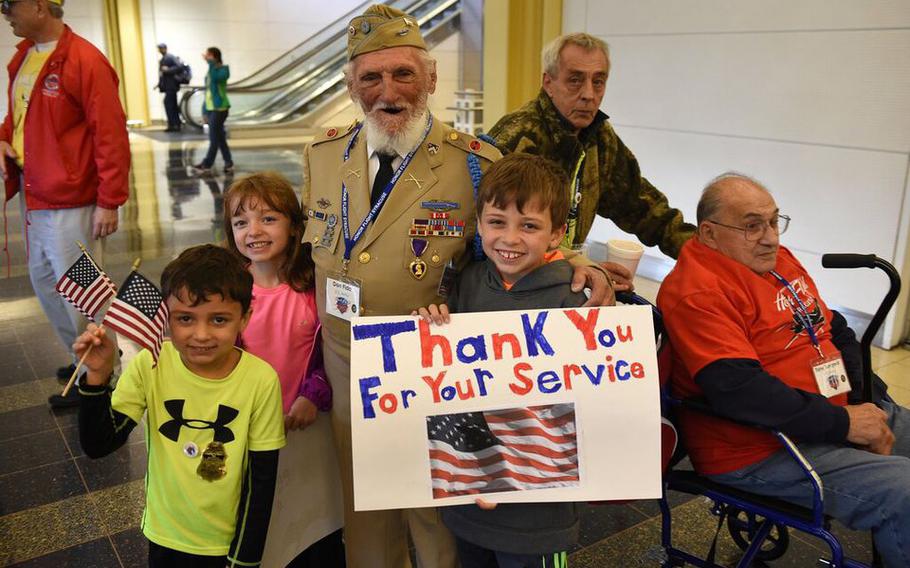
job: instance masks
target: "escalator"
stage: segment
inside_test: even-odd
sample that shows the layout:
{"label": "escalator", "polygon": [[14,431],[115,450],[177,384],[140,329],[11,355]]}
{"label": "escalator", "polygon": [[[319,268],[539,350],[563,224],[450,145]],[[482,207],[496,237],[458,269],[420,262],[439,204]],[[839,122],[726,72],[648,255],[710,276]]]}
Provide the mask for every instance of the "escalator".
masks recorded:
{"label": "escalator", "polygon": [[[334,115],[350,103],[343,74],[343,68],[346,62],[347,29],[349,21],[376,1],[372,0],[362,3],[319,32],[244,79],[228,84],[227,89],[232,108],[226,124],[232,128],[283,126],[312,127],[318,125],[321,118]],[[393,0],[386,3],[400,9],[412,16],[419,24],[428,48],[431,49],[459,30],[461,7],[459,0]],[[184,87],[180,105],[181,113],[188,124],[201,129],[204,85]]]}

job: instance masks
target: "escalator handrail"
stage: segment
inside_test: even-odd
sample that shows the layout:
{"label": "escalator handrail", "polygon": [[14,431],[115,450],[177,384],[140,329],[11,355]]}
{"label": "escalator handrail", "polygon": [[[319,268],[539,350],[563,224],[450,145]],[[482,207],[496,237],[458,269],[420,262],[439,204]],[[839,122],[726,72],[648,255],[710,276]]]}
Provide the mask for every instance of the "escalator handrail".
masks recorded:
{"label": "escalator handrail", "polygon": [[[293,96],[293,92],[281,93],[280,100],[290,98],[295,101],[293,107],[282,112],[284,116],[295,114],[298,110],[307,106],[315,99],[343,79],[343,75],[332,73],[332,75],[320,85],[310,90],[306,97],[299,97]],[[458,4],[458,0],[448,0],[439,3],[438,8],[427,14],[423,14],[421,26],[425,26],[428,22],[446,10]],[[434,23],[433,27],[429,29],[424,29],[425,35],[429,36],[438,30],[450,24],[452,20],[460,16],[460,10],[454,10],[447,17]],[[235,118],[234,124],[242,124],[252,118],[248,115],[257,111],[249,111]],[[296,80],[296,88],[302,88],[304,83]],[[330,66],[326,63],[321,69],[329,72]],[[331,60],[343,59],[343,52],[336,57]],[[424,3],[433,0],[423,0]],[[265,102],[263,106],[270,104]],[[273,122],[281,122],[281,119]]]}
{"label": "escalator handrail", "polygon": [[[261,86],[275,81],[286,75],[288,71],[307,61],[339,39],[347,35],[347,28],[349,21],[363,12],[370,5],[376,0],[367,0],[326,26],[322,31],[329,29],[334,29],[338,30],[302,54],[292,58],[290,62],[264,79],[258,80],[249,85],[248,83],[263,72],[305,45],[313,36],[301,42],[255,72],[231,85],[233,87],[255,87],[262,88]],[[401,9],[409,14],[429,0],[413,0],[412,4],[406,6]],[[273,88],[280,89],[287,85],[277,85]]]}
{"label": "escalator handrail", "polygon": [[323,49],[328,43],[337,39],[341,34],[346,33],[347,24],[353,17],[363,12],[374,0],[365,0],[344,14],[327,25],[315,35],[327,29],[341,29],[341,33],[336,32],[320,42],[315,48],[311,48],[302,55],[291,59],[290,63],[266,78],[257,80],[258,76],[277,63],[303,47],[311,40],[313,36],[308,37],[276,58],[234,84],[236,87],[257,86],[272,81],[276,77],[284,74],[288,68],[297,66],[300,61],[304,61],[310,58],[313,52]]}
{"label": "escalator handrail", "polygon": [[[295,90],[300,88],[315,77],[329,70],[330,66],[337,64],[339,58],[343,58],[344,54],[343,50],[336,56],[330,57],[316,68],[307,72],[305,76],[293,80],[281,85],[269,87],[255,87],[242,85],[249,77],[228,86],[228,95],[235,93],[266,93],[274,90],[283,96],[287,95],[287,90]],[[201,129],[202,125],[192,119],[192,115],[189,111],[190,101],[197,92],[204,89],[204,85],[189,86],[184,90],[180,103],[180,108],[185,121],[190,125]],[[310,93],[308,97],[299,99],[294,107],[285,113],[285,116],[292,114],[298,109],[307,105],[316,97],[325,92],[333,84],[338,84],[338,76],[333,74],[329,81],[325,82]],[[428,12],[417,17],[418,25],[422,28],[434,18],[457,4],[459,0],[443,0]],[[424,31],[424,35],[428,35],[448,24],[461,13],[459,9],[441,21],[436,23],[433,28]],[[434,0],[414,0],[405,11],[409,13],[416,11]],[[340,36],[346,35],[346,27],[321,43],[320,47],[337,40]],[[307,59],[298,57],[292,64],[285,67],[286,69],[298,66]],[[306,40],[289,51],[290,52],[305,44]],[[263,67],[263,69],[273,64],[273,62]],[[260,72],[256,71],[251,77]],[[341,18],[332,25],[343,19]]]}

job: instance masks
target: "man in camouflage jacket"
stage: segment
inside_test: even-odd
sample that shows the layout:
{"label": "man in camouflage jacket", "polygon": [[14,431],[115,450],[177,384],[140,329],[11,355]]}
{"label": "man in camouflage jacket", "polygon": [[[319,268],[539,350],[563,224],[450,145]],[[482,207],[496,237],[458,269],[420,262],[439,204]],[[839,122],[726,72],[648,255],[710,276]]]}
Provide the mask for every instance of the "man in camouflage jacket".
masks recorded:
{"label": "man in camouflage jacket", "polygon": [[[583,243],[591,228],[596,213],[611,220],[624,231],[635,234],[642,243],[651,246],[657,245],[667,255],[676,258],[682,246],[695,232],[695,227],[685,222],[680,211],[669,206],[667,198],[641,175],[636,158],[620,139],[599,107],[603,97],[609,69],[608,47],[600,39],[578,32],[557,38],[543,50],[544,71],[542,88],[537,98],[499,120],[489,133],[502,153],[521,152],[541,155],[558,163],[570,178],[577,205],[568,220],[567,245]],[[606,263],[604,267],[612,274],[617,290],[631,289],[630,275],[626,269],[613,263]]]}

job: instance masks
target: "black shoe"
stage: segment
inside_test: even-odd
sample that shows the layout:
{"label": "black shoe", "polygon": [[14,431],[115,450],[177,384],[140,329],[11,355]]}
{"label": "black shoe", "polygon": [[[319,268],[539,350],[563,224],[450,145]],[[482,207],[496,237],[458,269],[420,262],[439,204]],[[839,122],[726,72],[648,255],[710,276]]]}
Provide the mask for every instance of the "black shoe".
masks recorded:
{"label": "black shoe", "polygon": [[75,371],[76,367],[73,363],[71,365],[58,368],[56,371],[56,377],[58,381],[65,382],[69,380],[72,375]]}
{"label": "black shoe", "polygon": [[191,168],[194,174],[199,175],[208,175],[212,174],[212,169],[210,166],[206,166],[202,163],[193,165]]}
{"label": "black shoe", "polygon": [[48,398],[48,402],[53,409],[60,409],[76,407],[80,405],[80,396],[78,392],[78,386],[74,384],[67,395],[65,397],[60,394],[56,394],[52,395]]}
{"label": "black shoe", "polygon": [[235,169],[233,164],[229,164],[231,165],[225,165],[224,168],[224,172],[227,174],[233,174],[235,173]]}

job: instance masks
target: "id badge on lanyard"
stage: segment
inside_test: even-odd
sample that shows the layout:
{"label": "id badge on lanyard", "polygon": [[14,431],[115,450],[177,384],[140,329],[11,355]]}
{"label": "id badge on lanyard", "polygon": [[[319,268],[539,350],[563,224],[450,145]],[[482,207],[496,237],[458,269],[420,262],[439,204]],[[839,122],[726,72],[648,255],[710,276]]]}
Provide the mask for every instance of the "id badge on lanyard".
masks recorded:
{"label": "id badge on lanyard", "polygon": [[821,395],[829,398],[838,395],[850,392],[851,388],[843,361],[840,355],[823,356],[811,362],[813,373]]}
{"label": "id badge on lanyard", "polygon": [[810,366],[819,390],[819,393],[828,398],[850,392],[851,388],[842,358],[839,354],[824,355],[814,329],[808,310],[789,281],[775,271],[770,272],[790,293],[795,303],[794,312],[809,336],[811,342],[818,353],[819,357],[810,361]]}
{"label": "id badge on lanyard", "polygon": [[361,308],[361,294],[362,284],[358,279],[354,279],[338,272],[328,274],[326,281],[326,313],[344,320],[351,321],[359,315]]}

